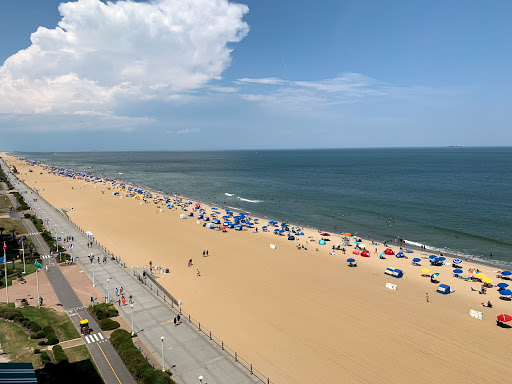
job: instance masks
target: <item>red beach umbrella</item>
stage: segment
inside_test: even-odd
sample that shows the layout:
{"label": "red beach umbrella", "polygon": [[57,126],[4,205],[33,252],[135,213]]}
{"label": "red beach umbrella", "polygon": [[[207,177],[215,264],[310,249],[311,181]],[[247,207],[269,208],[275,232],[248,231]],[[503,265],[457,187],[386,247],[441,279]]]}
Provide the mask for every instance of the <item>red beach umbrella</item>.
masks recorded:
{"label": "red beach umbrella", "polygon": [[328,233],[322,233],[321,236],[330,236],[330,234]]}
{"label": "red beach umbrella", "polygon": [[368,250],[364,250],[366,251],[361,252],[360,256],[366,257],[370,257],[370,252]]}
{"label": "red beach umbrella", "polygon": [[502,322],[507,322],[512,320],[512,316],[511,316],[507,314],[502,314],[498,316],[497,315],[497,319]]}
{"label": "red beach umbrella", "polygon": [[387,249],[383,252],[387,255],[393,255],[395,254],[392,249],[388,248],[385,248]]}
{"label": "red beach umbrella", "polygon": [[200,206],[201,204],[200,203],[196,203],[195,206]]}

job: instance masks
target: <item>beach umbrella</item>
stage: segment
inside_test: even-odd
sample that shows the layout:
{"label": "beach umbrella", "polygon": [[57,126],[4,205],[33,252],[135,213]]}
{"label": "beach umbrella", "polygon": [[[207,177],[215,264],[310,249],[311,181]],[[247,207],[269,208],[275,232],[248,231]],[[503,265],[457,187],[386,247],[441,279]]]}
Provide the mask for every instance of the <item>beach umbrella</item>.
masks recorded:
{"label": "beach umbrella", "polygon": [[350,237],[351,235],[351,233],[343,233],[342,236],[346,237]]}
{"label": "beach umbrella", "polygon": [[430,269],[426,268],[423,268],[421,271],[422,274],[428,274],[430,273]]}
{"label": "beach umbrella", "polygon": [[386,248],[384,252],[387,255],[393,255],[395,254],[393,250],[389,248]]}
{"label": "beach umbrella", "polygon": [[330,236],[330,234],[328,233],[322,233],[321,236]]}
{"label": "beach umbrella", "polygon": [[195,206],[200,206],[201,204],[200,203],[196,203]]}
{"label": "beach umbrella", "polygon": [[419,262],[422,260],[419,258],[415,258],[411,261],[415,262]]}
{"label": "beach umbrella", "polygon": [[502,314],[498,316],[497,315],[497,320],[501,321],[502,322],[507,322],[512,320],[512,316],[511,316],[507,314]]}
{"label": "beach umbrella", "polygon": [[512,272],[508,271],[505,271],[501,272],[501,275],[505,276],[509,276],[512,275]]}
{"label": "beach umbrella", "polygon": [[453,272],[454,273],[456,274],[463,273],[463,270],[461,269],[454,269]]}
{"label": "beach umbrella", "polygon": [[486,277],[486,275],[482,273],[480,273],[476,276],[481,279],[485,279]]}
{"label": "beach umbrella", "polygon": [[429,259],[434,259],[438,257],[435,255],[431,255],[430,254]]}
{"label": "beach umbrella", "polygon": [[447,259],[444,257],[438,257],[437,260],[440,261],[444,261]]}
{"label": "beach umbrella", "polygon": [[501,283],[497,284],[497,287],[504,289],[508,287],[510,285],[506,283],[501,282],[503,283]]}
{"label": "beach umbrella", "polygon": [[395,255],[397,259],[398,258],[401,258],[405,257],[405,256],[403,252],[400,252]]}
{"label": "beach umbrella", "polygon": [[500,294],[500,295],[504,296],[508,296],[512,295],[512,291],[508,289],[504,289],[506,290],[503,290],[499,292]]}
{"label": "beach umbrella", "polygon": [[275,230],[274,228],[274,232],[279,232],[280,231],[277,227]]}
{"label": "beach umbrella", "polygon": [[287,223],[283,222],[282,224],[281,222],[281,226],[287,226]]}
{"label": "beach umbrella", "polygon": [[366,250],[362,252],[361,252],[360,256],[366,257],[370,257],[370,252]]}
{"label": "beach umbrella", "polygon": [[483,280],[482,278],[482,282],[487,284],[491,284],[492,283],[492,279],[488,278],[484,278]]}
{"label": "beach umbrella", "polygon": [[262,229],[267,229],[269,227],[265,226],[262,226]]}
{"label": "beach umbrella", "polygon": [[355,260],[354,258],[350,258],[346,260],[348,261],[347,262],[351,263],[356,261]]}
{"label": "beach umbrella", "polygon": [[453,259],[452,262],[454,264],[460,264],[464,262],[460,259]]}
{"label": "beach umbrella", "polygon": [[431,279],[434,279],[438,277],[439,275],[439,273],[434,273],[431,275]]}

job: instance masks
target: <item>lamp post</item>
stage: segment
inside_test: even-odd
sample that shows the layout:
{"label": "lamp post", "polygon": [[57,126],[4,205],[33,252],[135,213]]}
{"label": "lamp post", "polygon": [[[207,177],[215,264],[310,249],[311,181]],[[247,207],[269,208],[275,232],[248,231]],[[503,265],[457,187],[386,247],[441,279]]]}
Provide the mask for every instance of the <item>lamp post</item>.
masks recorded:
{"label": "lamp post", "polygon": [[110,302],[109,289],[109,278],[107,278],[107,302]]}
{"label": "lamp post", "polygon": [[23,274],[27,273],[26,272],[26,268],[24,252],[24,236],[21,237],[22,245],[22,249],[23,265],[24,267]]}
{"label": "lamp post", "polygon": [[162,371],[165,372],[165,368],[164,351],[164,336],[161,336],[162,346]]}
{"label": "lamp post", "polygon": [[204,376],[199,376],[199,382],[202,383],[203,377]]}
{"label": "lamp post", "polygon": [[131,312],[131,328],[132,330],[131,335],[133,338],[134,334],[134,326],[133,309],[134,305],[132,304],[130,304]]}
{"label": "lamp post", "polygon": [[5,275],[6,293],[6,303],[9,304],[8,287],[7,267],[6,249],[7,247],[5,241],[3,246],[4,254],[4,267]]}
{"label": "lamp post", "polygon": [[95,278],[94,267],[94,263],[90,264],[92,265],[92,269],[93,279],[92,283],[93,281],[93,287],[95,287]]}

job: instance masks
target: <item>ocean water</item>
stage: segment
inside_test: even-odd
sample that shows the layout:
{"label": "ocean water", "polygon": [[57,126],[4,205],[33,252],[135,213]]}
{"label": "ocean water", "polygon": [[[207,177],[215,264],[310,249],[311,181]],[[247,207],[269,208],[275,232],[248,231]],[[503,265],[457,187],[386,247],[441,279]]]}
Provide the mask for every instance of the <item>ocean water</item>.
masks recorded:
{"label": "ocean water", "polygon": [[512,264],[512,147],[496,148],[355,149],[185,152],[128,152],[16,153],[26,158],[118,179],[163,192],[180,194],[198,200],[232,207],[271,219],[317,228],[334,234],[349,232],[382,240],[405,239],[413,244],[424,244],[432,249],[489,261],[496,263]]}

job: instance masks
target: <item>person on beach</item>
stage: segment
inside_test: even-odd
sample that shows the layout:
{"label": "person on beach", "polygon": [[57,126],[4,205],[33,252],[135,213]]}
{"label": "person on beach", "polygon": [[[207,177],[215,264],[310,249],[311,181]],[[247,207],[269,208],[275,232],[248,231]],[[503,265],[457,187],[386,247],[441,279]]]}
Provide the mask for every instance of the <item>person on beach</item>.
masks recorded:
{"label": "person on beach", "polygon": [[203,251],[203,257],[207,256],[206,255],[206,251],[204,249]]}
{"label": "person on beach", "polygon": [[189,259],[188,263],[188,267],[190,267],[194,264],[192,264],[192,259]]}
{"label": "person on beach", "polygon": [[200,275],[201,277],[199,269],[197,269],[197,274],[198,278]]}
{"label": "person on beach", "polygon": [[427,292],[426,295],[426,302],[429,303],[429,296]]}

